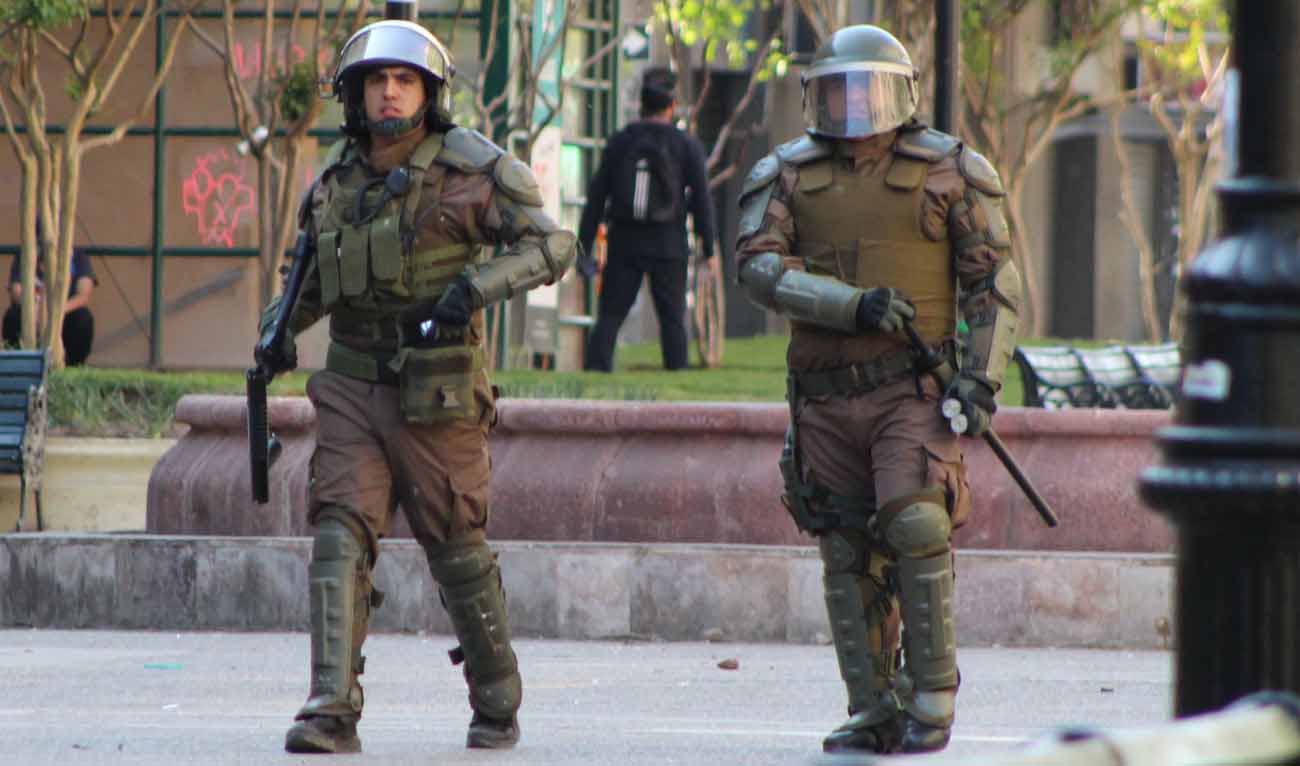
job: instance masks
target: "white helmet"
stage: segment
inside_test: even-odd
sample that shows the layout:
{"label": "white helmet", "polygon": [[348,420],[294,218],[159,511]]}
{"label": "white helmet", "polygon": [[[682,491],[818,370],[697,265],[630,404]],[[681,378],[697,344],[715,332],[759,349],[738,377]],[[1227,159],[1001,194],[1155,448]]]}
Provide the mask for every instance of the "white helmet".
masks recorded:
{"label": "white helmet", "polygon": [[[332,81],[334,94],[345,106],[344,131],[357,136],[367,129],[361,90],[362,76],[369,70],[385,66],[406,66],[420,72],[425,81],[428,100],[428,111],[444,123],[451,124],[451,86],[455,68],[448,50],[433,34],[415,22],[399,20],[385,20],[370,24],[355,33],[342,48]],[[412,126],[419,121],[412,119]]]}

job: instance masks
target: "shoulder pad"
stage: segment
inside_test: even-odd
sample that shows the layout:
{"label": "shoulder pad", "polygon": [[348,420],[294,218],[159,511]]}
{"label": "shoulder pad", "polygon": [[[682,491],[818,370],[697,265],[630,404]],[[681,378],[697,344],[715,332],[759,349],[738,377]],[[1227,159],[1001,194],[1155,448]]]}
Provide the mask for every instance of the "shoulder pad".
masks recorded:
{"label": "shoulder pad", "polygon": [[934,163],[958,150],[961,145],[956,137],[928,128],[917,130],[901,131],[894,145],[895,153],[912,158]]}
{"label": "shoulder pad", "polygon": [[832,150],[826,143],[819,141],[808,135],[804,135],[791,141],[781,144],[776,148],[775,153],[781,162],[797,166],[830,156]]}
{"label": "shoulder pad", "polygon": [[758,161],[751,169],[744,181],[740,194],[742,198],[771,183],[777,178],[780,172],[780,162],[775,154],[768,154]]}
{"label": "shoulder pad", "polygon": [[997,197],[1004,196],[1005,192],[1002,185],[997,171],[989,161],[977,152],[969,147],[964,147],[959,155],[958,166],[961,174],[965,180],[979,191],[987,195]]}
{"label": "shoulder pad", "polygon": [[544,203],[539,185],[532,170],[520,160],[512,155],[502,154],[493,165],[493,177],[496,184],[509,197],[522,204],[541,208]]}
{"label": "shoulder pad", "polygon": [[466,172],[484,171],[505,152],[476,130],[458,127],[446,132],[442,149],[436,161]]}

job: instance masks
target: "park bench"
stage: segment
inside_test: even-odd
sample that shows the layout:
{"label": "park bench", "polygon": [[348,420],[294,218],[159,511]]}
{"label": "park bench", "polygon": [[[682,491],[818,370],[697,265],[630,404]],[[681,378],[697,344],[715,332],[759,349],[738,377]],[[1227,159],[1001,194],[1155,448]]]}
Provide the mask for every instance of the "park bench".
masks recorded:
{"label": "park bench", "polygon": [[20,495],[16,531],[22,531],[29,487],[33,492],[35,500],[35,527],[38,531],[44,526],[41,517],[41,479],[44,465],[47,418],[47,400],[46,377],[48,365],[47,351],[0,351],[0,473],[20,476]]}
{"label": "park bench", "polygon": [[1069,407],[1084,408],[1165,409],[1172,407],[1180,373],[1180,355],[1176,344],[1172,342],[1158,345],[1117,345],[1101,348],[1080,348],[1065,346],[1017,347],[1014,357],[1022,376],[1025,406],[1053,409]]}

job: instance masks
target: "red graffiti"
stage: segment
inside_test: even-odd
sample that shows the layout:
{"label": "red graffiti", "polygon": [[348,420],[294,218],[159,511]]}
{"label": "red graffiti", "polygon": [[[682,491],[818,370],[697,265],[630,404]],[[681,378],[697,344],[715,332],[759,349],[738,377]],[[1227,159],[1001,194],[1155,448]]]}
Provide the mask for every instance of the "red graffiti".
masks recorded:
{"label": "red graffiti", "polygon": [[221,149],[198,156],[195,160],[195,167],[182,187],[182,202],[184,213],[197,217],[197,229],[203,245],[234,247],[234,233],[241,224],[252,221],[256,214],[256,190],[244,180],[249,161],[231,157],[227,150]]}
{"label": "red graffiti", "polygon": [[[231,53],[236,73],[241,80],[246,80],[260,75],[262,68],[262,42],[255,42],[247,47],[242,43],[236,42]],[[287,51],[282,47],[274,51],[272,57],[280,72],[288,68],[288,59],[294,65],[303,63],[307,57],[306,49],[295,43],[289,46]],[[332,54],[329,50],[323,48],[318,56],[321,71],[327,71]]]}

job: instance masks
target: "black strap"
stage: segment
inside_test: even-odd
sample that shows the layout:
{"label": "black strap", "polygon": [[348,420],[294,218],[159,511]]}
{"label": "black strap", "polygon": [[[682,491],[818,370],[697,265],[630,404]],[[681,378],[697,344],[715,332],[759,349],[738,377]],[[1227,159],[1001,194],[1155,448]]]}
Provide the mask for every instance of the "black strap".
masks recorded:
{"label": "black strap", "polygon": [[792,372],[799,394],[806,397],[833,395],[845,396],[870,392],[914,374],[914,359],[910,351],[905,350],[879,356],[873,359],[842,367],[823,370],[801,371]]}
{"label": "black strap", "polygon": [[804,482],[783,497],[784,503],[799,528],[812,533],[822,533],[841,528],[869,531],[868,524],[875,509],[869,506],[865,498],[833,493],[823,486],[808,482]]}

